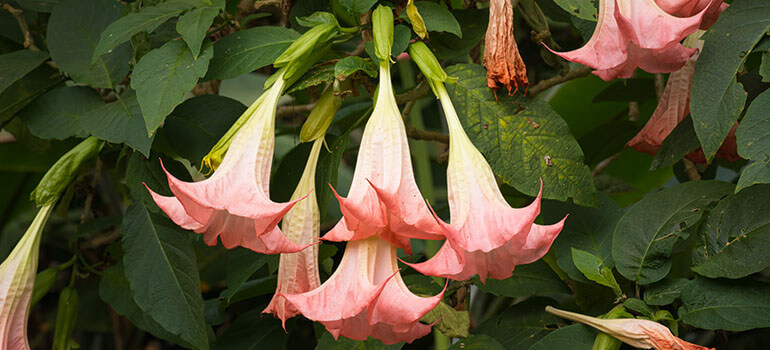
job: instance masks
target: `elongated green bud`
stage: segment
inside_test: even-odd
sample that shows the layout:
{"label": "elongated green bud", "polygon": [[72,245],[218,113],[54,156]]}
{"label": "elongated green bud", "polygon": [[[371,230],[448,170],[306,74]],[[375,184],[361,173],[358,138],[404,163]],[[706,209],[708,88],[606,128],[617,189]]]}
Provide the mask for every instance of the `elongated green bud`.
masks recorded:
{"label": "elongated green bud", "polygon": [[83,163],[98,154],[103,146],[104,142],[94,137],[89,137],[62,156],[48,171],[31,194],[30,198],[36,202],[38,206],[42,206],[56,202],[61,194],[76,175],[79,168]]}
{"label": "elongated green bud", "polygon": [[59,272],[59,268],[47,268],[37,274],[35,278],[34,287],[31,299],[30,308],[34,306],[38,301],[44,297],[53,286],[56,281]]}
{"label": "elongated green bud", "polygon": [[337,32],[338,25],[330,23],[323,23],[315,26],[303,34],[300,38],[295,41],[274,61],[273,65],[276,67],[282,67],[293,61],[297,60],[311,53],[316,48],[326,45]]}
{"label": "elongated green bud", "polygon": [[59,300],[56,319],[54,339],[52,349],[55,350],[69,350],[78,347],[71,338],[77,320],[78,312],[78,304],[79,300],[77,290],[72,287],[67,287],[61,292]]}
{"label": "elongated green bud", "polygon": [[427,46],[423,42],[417,41],[409,45],[409,53],[411,58],[418,66],[428,80],[432,89],[433,89],[434,94],[438,95],[435,84],[442,83],[453,83],[457,81],[457,79],[448,75],[441,66],[435,56]]}
{"label": "elongated green bud", "polygon": [[324,136],[336,113],[341,106],[341,98],[334,95],[334,88],[328,87],[311,111],[300,132],[300,142],[306,142],[313,141]]}
{"label": "elongated green bud", "polygon": [[392,10],[389,6],[380,5],[372,12],[373,36],[375,54],[380,62],[380,64],[384,64],[387,62],[393,62],[391,58],[391,50],[393,42],[394,30],[393,20],[394,21]]}

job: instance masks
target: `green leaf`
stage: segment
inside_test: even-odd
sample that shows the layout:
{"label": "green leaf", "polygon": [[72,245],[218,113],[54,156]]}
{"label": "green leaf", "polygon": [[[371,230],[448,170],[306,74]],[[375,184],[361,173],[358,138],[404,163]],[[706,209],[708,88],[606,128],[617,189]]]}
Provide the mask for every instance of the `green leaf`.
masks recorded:
{"label": "green leaf", "polygon": [[485,35],[488,23],[489,22],[478,18],[488,18],[489,14],[488,9],[474,9],[470,8],[461,10],[452,10],[451,12],[462,28],[462,38],[454,34],[448,33],[435,33],[431,35],[431,46],[435,51],[437,58],[442,59],[452,58],[465,54],[479,43]]}
{"label": "green leaf", "polygon": [[562,327],[548,334],[545,337],[529,348],[531,350],[544,350],[559,349],[582,350],[589,350],[593,348],[594,340],[598,332],[589,327],[581,324],[573,324],[573,325]]}
{"label": "green leaf", "polygon": [[47,52],[26,50],[19,50],[13,52],[0,55],[0,93],[45,61],[49,56]]}
{"label": "green leaf", "polygon": [[266,256],[241,247],[229,251],[227,261],[225,276],[227,287],[228,287],[224,295],[228,302],[250,277],[267,263]]}
{"label": "green leaf", "polygon": [[204,322],[203,311],[203,302],[200,291],[200,282],[193,248],[187,234],[167,219],[151,215],[141,202],[135,202],[126,210],[121,228],[123,239],[125,273],[137,305],[147,314],[171,333],[178,336],[197,349],[208,349],[207,328]]}
{"label": "green leaf", "polygon": [[597,9],[594,5],[594,1],[590,0],[554,0],[554,2],[567,12],[581,19],[596,22],[598,18]]}
{"label": "green leaf", "polygon": [[104,104],[99,95],[91,88],[79,86],[71,86],[58,88],[50,91],[36,99],[34,104],[31,104],[19,112],[19,116],[29,128],[30,132],[36,136],[45,139],[65,139],[71,137],[85,137],[89,134],[81,127],[81,120],[86,114],[100,107]]}
{"label": "green leaf", "polygon": [[513,97],[498,96],[500,102],[496,101],[486,82],[486,71],[481,65],[460,64],[447,68],[447,73],[459,79],[456,84],[448,84],[447,89],[466,132],[474,144],[484,155],[495,173],[506,183],[529,196],[536,196],[540,188],[540,178],[543,182],[543,197],[564,201],[571,197],[579,205],[597,205],[596,192],[590,170],[583,162],[583,154],[566,124],[551,108],[548,104],[539,100],[532,101],[520,95]]}
{"label": "green leaf", "polygon": [[51,89],[62,83],[64,80],[56,71],[46,65],[42,65],[31,72],[15,82],[0,94],[0,123],[13,117],[16,113],[38,97]]}
{"label": "green leaf", "polygon": [[81,118],[81,126],[92,135],[109,142],[120,143],[124,143],[137,150],[148,157],[153,137],[149,137],[136,96],[136,93],[129,89],[117,98],[117,101],[102,105],[98,108],[92,110]]}
{"label": "green leaf", "polygon": [[590,280],[613,289],[617,296],[622,296],[623,293],[614,276],[611,269],[604,265],[602,259],[590,253],[573,247],[572,250],[572,254],[573,262],[577,268],[584,276]]}
{"label": "green leaf", "polygon": [[337,80],[344,80],[349,76],[356,72],[361,71],[373,78],[376,78],[378,74],[378,69],[377,64],[370,59],[367,59],[356,56],[350,56],[344,58],[336,63],[334,69],[334,74]]}
{"label": "green leaf", "polygon": [[678,314],[683,322],[698,328],[713,330],[720,329],[731,331],[742,331],[757,328],[770,327],[770,284],[749,280],[728,281],[699,278],[683,286],[681,297],[683,305],[678,309]]}
{"label": "green leaf", "polygon": [[157,193],[164,196],[171,196],[173,195],[168,186],[167,176],[161,167],[159,158],[162,158],[164,167],[176,177],[185,181],[190,181],[189,173],[185,167],[180,163],[167,157],[160,157],[154,153],[148,159],[134,151],[129,158],[126,168],[124,181],[133,199],[141,201],[147,209],[155,213],[162,212],[153,199],[145,186]]}
{"label": "green leaf", "polygon": [[703,50],[698,58],[692,85],[690,107],[695,129],[707,159],[711,159],[719,148],[743,109],[746,99],[746,94],[741,84],[737,82],[735,76],[751,50],[770,28],[770,3],[763,0],[744,0],[735,2],[721,14],[718,21],[708,30]]}
{"label": "green leaf", "polygon": [[211,6],[197,8],[186,13],[179,17],[176,27],[177,32],[180,34],[189,47],[194,59],[197,59],[208,30],[211,26],[214,19],[224,7],[226,0],[215,0]]}
{"label": "green leaf", "polygon": [[549,222],[555,222],[562,219],[566,214],[570,215],[566,221],[564,227],[552,245],[552,251],[556,254],[558,266],[568,274],[570,278],[582,282],[589,282],[575,266],[572,259],[572,247],[588,252],[599,257],[609,269],[615,266],[612,257],[612,237],[616,224],[623,214],[623,210],[611,199],[602,193],[598,193],[599,208],[582,207],[575,204],[552,201],[544,201],[542,210],[544,221]]}
{"label": "green leaf", "polygon": [[345,12],[356,17],[358,17],[363,14],[370,10],[373,5],[378,2],[375,0],[338,0],[339,4]]}
{"label": "green leaf", "polygon": [[635,298],[628,298],[623,302],[623,306],[627,309],[648,318],[652,319],[655,312],[643,301],[639,299]]}
{"label": "green leaf", "polygon": [[463,32],[461,27],[457,20],[448,9],[438,3],[423,1],[416,1],[415,5],[423,19],[427,30],[437,32],[445,32],[453,34],[461,38],[463,37]]}
{"label": "green leaf", "polygon": [[246,110],[246,106],[239,102],[227,97],[216,95],[201,95],[186,100],[176,107],[166,119],[164,126],[161,130],[162,135],[168,140],[171,148],[194,165],[199,164],[202,159],[226,132],[242,113]]}
{"label": "green leaf", "polygon": [[482,291],[500,296],[513,297],[528,297],[534,295],[548,296],[559,295],[567,295],[571,294],[569,289],[545,262],[539,260],[530,264],[517,266],[514,271],[513,276],[503,280],[487,279],[485,285],[474,278],[474,284]]}
{"label": "green leaf", "polygon": [[666,279],[648,286],[644,292],[644,300],[646,304],[662,306],[673,303],[675,299],[679,298],[681,292],[683,288],[690,281],[682,278],[678,278],[676,279]]}
{"label": "green leaf", "polygon": [[165,329],[140,308],[133,299],[128,280],[126,279],[124,267],[122,261],[118,261],[116,265],[111,266],[105,270],[99,283],[99,296],[105,303],[109,304],[116,313],[129,319],[138,328],[148,332],[157,337],[187,347],[191,347],[188,343]]}
{"label": "green leaf", "polygon": [[332,24],[339,27],[339,23],[335,16],[331,13],[322,11],[317,11],[308,16],[295,18],[298,24],[304,27],[311,28],[319,25],[328,24]]}
{"label": "green leaf", "polygon": [[450,346],[448,350],[504,350],[503,346],[493,338],[489,336],[482,334],[475,334],[460,340]]}
{"label": "green leaf", "polygon": [[96,62],[99,57],[127,41],[134,35],[141,32],[151,32],[168,20],[179,15],[180,13],[198,6],[205,5],[204,0],[169,0],[154,6],[143,7],[141,11],[137,12],[131,13],[111,23],[104,29],[94,50],[92,58],[92,62]]}
{"label": "green leaf", "polygon": [[162,123],[167,115],[183,100],[186,93],[194,87],[198,80],[206,74],[209,61],[213,55],[213,48],[211,43],[207,41],[197,59],[193,58],[192,52],[182,41],[169,41],[161,47],[151,51],[143,57],[136,66],[132,75],[131,86],[136,92],[147,130],[151,136],[157,127]]}
{"label": "green leaf", "polygon": [[470,315],[468,311],[457,311],[442,301],[433,309],[423,316],[420,320],[426,323],[432,324],[436,322],[434,326],[437,329],[443,334],[452,338],[463,337],[467,337],[469,329],[471,325],[470,320]]}
{"label": "green leaf", "polygon": [[501,313],[492,317],[473,330],[473,334],[484,334],[490,336],[496,340],[506,349],[527,349],[549,333],[547,326],[561,322],[556,317],[545,312],[544,309],[548,303],[542,300],[532,299],[526,301],[512,306]]}
{"label": "green leaf", "polygon": [[759,69],[759,73],[762,78],[762,82],[770,82],[770,50],[766,51],[762,54],[762,60]]}
{"label": "green leaf", "polygon": [[215,43],[214,52],[206,78],[231,79],[270,64],[300,36],[296,31],[282,27],[260,26],[228,35]]}
{"label": "green leaf", "polygon": [[671,267],[670,255],[675,243],[680,239],[686,239],[689,235],[688,229],[698,223],[705,212],[715,202],[732,192],[733,184],[717,181],[697,181],[684,183],[646,196],[630,208],[617,224],[613,237],[612,253],[618,272],[626,278],[639,284],[649,284],[663,279],[668,273]]}
{"label": "green leaf", "polygon": [[271,316],[264,316],[260,314],[259,310],[254,310],[243,314],[234,321],[227,330],[217,337],[216,341],[212,345],[212,350],[224,350],[237,349],[242,350],[275,349],[283,349],[288,339],[286,332],[282,329],[280,320]]}
{"label": "green leaf", "polygon": [[314,350],[398,350],[402,348],[404,344],[403,342],[390,345],[385,345],[379,340],[370,337],[370,338],[365,341],[354,340],[341,336],[335,340],[333,336],[328,332],[324,331],[317,344]]}
{"label": "green leaf", "polygon": [[612,83],[603,90],[594,96],[592,102],[621,101],[623,102],[632,101],[642,102],[648,100],[655,99],[656,95],[655,91],[654,80],[649,78],[633,78],[629,79],[624,79]]}
{"label": "green leaf", "polygon": [[306,73],[294,84],[286,91],[286,94],[290,94],[299,91],[304,90],[310,87],[319,85],[325,83],[329,83],[335,80],[335,65],[327,64],[310,70]]}
{"label": "green leaf", "polygon": [[721,201],[710,213],[700,231],[697,247],[692,253],[693,261],[692,270],[704,276],[714,278],[718,277],[739,278],[761,271],[770,266],[770,207],[770,185],[756,185],[749,190],[740,192]]}
{"label": "green leaf", "polygon": [[741,122],[736,132],[737,146],[738,154],[745,158],[756,161],[744,169],[739,180],[736,192],[757,183],[770,183],[770,174],[767,170],[770,166],[770,124],[770,116],[767,112],[770,107],[770,91],[764,91],[753,100]]}
{"label": "green leaf", "polygon": [[61,0],[15,0],[21,7],[38,12],[43,12],[47,13],[51,11],[61,4]]}
{"label": "green leaf", "polygon": [[66,0],[56,7],[51,15],[47,31],[47,42],[52,58],[60,69],[68,74],[76,82],[99,88],[114,88],[121,83],[130,70],[129,62],[131,58],[131,48],[129,44],[117,45],[112,47],[110,52],[92,61],[95,46],[100,37],[109,24],[120,18],[126,6],[121,3],[109,0],[84,1],[80,0]]}
{"label": "green leaf", "polygon": [[671,166],[688,154],[694,151],[700,147],[695,131],[691,117],[688,116],[680,122],[665,139],[658,150],[650,166],[650,170],[655,170],[662,167]]}

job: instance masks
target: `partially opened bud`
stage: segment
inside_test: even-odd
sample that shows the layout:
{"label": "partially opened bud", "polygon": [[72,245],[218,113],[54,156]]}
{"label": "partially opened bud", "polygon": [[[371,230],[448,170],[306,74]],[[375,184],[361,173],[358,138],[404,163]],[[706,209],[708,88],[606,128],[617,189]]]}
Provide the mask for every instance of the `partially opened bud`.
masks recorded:
{"label": "partially opened bud", "polygon": [[98,154],[102,147],[104,142],[92,136],[86,139],[65,154],[49,169],[31,194],[31,198],[40,206],[54,203],[76,175],[79,168],[82,163]]}

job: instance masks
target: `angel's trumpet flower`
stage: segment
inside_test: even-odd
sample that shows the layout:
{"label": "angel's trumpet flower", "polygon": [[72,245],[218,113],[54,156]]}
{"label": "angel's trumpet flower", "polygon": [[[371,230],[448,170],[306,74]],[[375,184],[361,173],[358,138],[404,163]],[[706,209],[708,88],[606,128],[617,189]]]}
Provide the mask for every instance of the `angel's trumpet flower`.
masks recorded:
{"label": "angel's trumpet flower", "polygon": [[602,319],[557,309],[547,306],[546,311],[563,318],[588,325],[614,337],[631,346],[642,349],[671,350],[711,350],[709,348],[687,342],[679,338],[674,336],[668,328],[660,323],[649,320],[625,318],[626,319]]}
{"label": "angel's trumpet flower", "polygon": [[563,226],[563,222],[548,226],[533,224],[540,211],[540,194],[529,206],[517,209],[510,206],[501,194],[490,166],[469,139],[462,126],[443,83],[448,78],[428,48],[423,43],[415,43],[410,46],[410,53],[429,81],[440,101],[449,126],[450,142],[447,175],[448,198],[452,224],[441,223],[446,232],[447,241],[437,255],[425,263],[411,265],[422,273],[463,280],[477,273],[483,281],[488,274],[495,279],[510,277],[515,265],[532,262],[544,255]]}
{"label": "angel's trumpet flower", "polygon": [[487,70],[487,85],[496,91],[501,86],[507,88],[509,95],[512,88],[514,93],[520,88],[528,86],[526,67],[519,53],[513,32],[513,12],[510,0],[491,0],[489,11],[489,25],[485,36],[484,65]]}
{"label": "angel's trumpet flower", "polygon": [[269,180],[274,144],[275,115],[277,104],[285,86],[284,73],[282,69],[273,85],[261,97],[244,112],[246,119],[234,136],[222,162],[211,177],[202,181],[191,183],[180,181],[166,171],[169,186],[174,196],[166,197],[149,190],[158,206],[179,226],[203,234],[207,245],[216,245],[218,236],[226,248],[242,246],[261,253],[297,252],[305,247],[286,238],[276,225],[299,199],[284,203],[273,202],[269,197]]}
{"label": "angel's trumpet flower", "polygon": [[[375,22],[375,48],[379,48],[379,84],[374,109],[364,129],[352,182],[347,198],[336,195],[344,218],[322,238],[326,240],[337,241],[359,240],[378,235],[410,254],[410,238],[429,239],[443,239],[443,232],[431,214],[416,184],[412,167],[405,127],[394,97],[390,72],[390,44],[384,45],[386,30],[378,30],[378,22]],[[390,19],[383,18],[379,23],[389,23],[391,40],[387,42],[392,42],[392,13],[378,10],[372,15],[383,16],[390,15]]]}
{"label": "angel's trumpet flower", "polygon": [[31,300],[37,268],[40,241],[43,229],[52,210],[54,203],[49,203],[41,208],[27,231],[6,259],[0,265],[0,349],[13,349],[26,350],[30,349],[27,333],[27,326]]}
{"label": "angel's trumpet flower", "polygon": [[439,303],[443,294],[425,298],[412,294],[402,280],[397,263],[396,248],[380,237],[375,236],[364,239],[349,241],[341,262],[334,274],[318,288],[302,294],[280,294],[297,308],[307,318],[322,323],[335,338],[341,335],[356,340],[364,340],[371,336],[381,340],[386,344],[409,342],[426,335],[430,332],[431,325],[423,324],[418,321]]}
{"label": "angel's trumpet flower", "polygon": [[[598,69],[593,73],[607,81],[617,78],[629,78],[637,67],[652,73],[662,73],[671,72],[681,68],[696,51],[696,49],[683,47],[679,42],[700,27],[704,20],[704,15],[713,8],[711,4],[721,0],[711,0],[698,12],[685,17],[677,17],[664,11],[654,0],[600,0],[598,21],[595,32],[583,47],[569,52],[553,52],[570,61],[580,63]],[[670,0],[666,1],[682,3],[684,0]],[[700,0],[689,0],[694,3]]]}

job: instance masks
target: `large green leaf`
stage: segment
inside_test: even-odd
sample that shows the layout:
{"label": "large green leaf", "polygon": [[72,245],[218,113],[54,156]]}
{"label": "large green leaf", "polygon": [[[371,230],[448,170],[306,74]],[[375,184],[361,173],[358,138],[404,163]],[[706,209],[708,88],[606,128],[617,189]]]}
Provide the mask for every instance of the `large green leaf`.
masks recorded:
{"label": "large green leaf", "polygon": [[202,45],[208,31],[211,26],[214,19],[225,6],[225,0],[214,0],[210,6],[201,7],[190,11],[179,17],[176,27],[177,32],[181,35],[193,54],[193,58],[197,59]]}
{"label": "large green leaf", "polygon": [[578,270],[588,279],[599,284],[612,288],[618,297],[622,296],[622,291],[613,274],[611,268],[607,267],[602,260],[602,259],[591,253],[573,247],[572,252],[573,262]]}
{"label": "large green leaf", "polygon": [[143,8],[138,12],[131,13],[109,24],[102,32],[92,56],[92,61],[96,62],[99,57],[127,41],[134,35],[141,32],[151,32],[171,18],[175,17],[185,11],[198,6],[206,6],[205,0],[169,0],[154,6],[148,6]]}
{"label": "large green leaf", "polygon": [[504,350],[503,346],[493,338],[489,336],[482,334],[475,334],[460,340],[450,346],[448,350]]}
{"label": "large green leaf", "polygon": [[350,56],[342,59],[334,65],[334,74],[336,79],[341,81],[358,71],[362,71],[371,77],[376,78],[378,74],[378,68],[376,63],[369,59],[362,58],[357,56]]}
{"label": "large green leaf", "polygon": [[56,88],[50,91],[40,97],[32,104],[23,109],[18,115],[29,128],[30,132],[36,136],[45,139],[55,138],[64,139],[71,137],[85,137],[88,133],[81,127],[81,121],[84,116],[104,104],[99,95],[92,88],[78,86]]}
{"label": "large green leaf", "polygon": [[456,84],[448,84],[447,88],[466,132],[475,145],[486,157],[494,172],[505,182],[527,195],[536,196],[540,187],[540,178],[543,182],[543,197],[564,201],[571,197],[579,205],[596,205],[596,191],[590,171],[583,161],[582,151],[564,122],[547,103],[537,100],[532,101],[520,95],[513,97],[498,96],[498,103],[486,83],[486,71],[481,65],[459,64],[447,69],[448,74],[459,78]]}
{"label": "large green leaf", "polygon": [[125,273],[137,305],[165,329],[189,343],[196,349],[208,349],[207,328],[204,322],[203,311],[203,302],[200,290],[200,282],[193,248],[187,234],[168,220],[158,216],[153,216],[141,202],[135,202],[126,210],[121,228],[123,239]]}
{"label": "large green leaf", "polygon": [[647,287],[644,292],[644,302],[650,305],[667,305],[672,303],[675,299],[679,297],[682,289],[690,280],[680,278],[678,279],[665,279]]}
{"label": "large green leaf", "polygon": [[159,338],[173,342],[186,347],[190,347],[190,345],[179,337],[169,332],[165,329],[140,308],[133,299],[128,280],[126,279],[124,267],[122,261],[118,261],[116,265],[110,267],[105,270],[99,283],[99,295],[103,301],[110,305],[117,314],[127,317],[136,327],[150,333]]}
{"label": "large green leaf", "polygon": [[549,330],[548,325],[556,324],[560,322],[558,318],[544,311],[546,303],[541,300],[528,300],[510,307],[503,312],[489,319],[473,330],[473,333],[480,334],[485,334],[492,337],[500,343],[505,349],[527,349],[548,334]]}
{"label": "large green leaf", "polygon": [[267,263],[266,255],[257,253],[248,249],[238,247],[229,251],[225,275],[228,288],[223,296],[230,302],[232,297],[243,285],[250,277]]}
{"label": "large green leaf", "polygon": [[268,65],[272,63],[275,59],[299,37],[299,33],[283,27],[261,26],[238,32],[229,35],[216,42],[214,46],[215,54],[211,61],[207,78],[230,79]]}
{"label": "large green leaf", "polygon": [[544,350],[559,349],[582,350],[588,350],[592,349],[597,332],[590,327],[580,324],[573,324],[573,325],[562,327],[548,334],[545,337],[529,348],[531,350]]}
{"label": "large green leaf", "polygon": [[24,8],[39,12],[50,12],[59,5],[63,1],[59,0],[16,0],[16,2]]}
{"label": "large green leaf", "polygon": [[488,8],[480,9],[470,8],[461,10],[452,10],[451,12],[462,28],[462,38],[454,34],[443,32],[435,33],[431,34],[431,40],[430,45],[435,51],[436,56],[441,59],[452,58],[465,54],[479,43],[486,33],[488,22],[485,20],[479,20],[479,18],[488,18]]}
{"label": "large green leaf", "polygon": [[770,108],[770,91],[765,91],[753,100],[740,124],[736,133],[738,154],[745,158],[752,160],[753,162],[743,169],[736,188],[736,192],[758,183],[770,183],[770,116],[767,112]]}
{"label": "large green leaf", "polygon": [[65,81],[56,71],[46,65],[42,65],[12,84],[0,94],[0,122],[10,119],[20,110],[33,101],[39,96]]}
{"label": "large green leaf", "polygon": [[243,314],[234,321],[225,332],[218,336],[216,340],[212,345],[212,350],[229,350],[233,349],[244,350],[275,349],[284,349],[288,338],[286,333],[281,326],[281,321],[276,318],[270,316],[266,317],[260,314],[260,308]]}
{"label": "large green leaf", "polygon": [[48,57],[48,53],[40,51],[23,50],[20,50],[5,54],[0,55],[0,94],[11,85],[45,61]]}
{"label": "large green leaf", "polygon": [[456,310],[444,302],[440,302],[438,305],[422,317],[420,321],[430,324],[434,324],[434,327],[443,334],[452,338],[467,337],[471,324],[469,311],[460,311]]}
{"label": "large green leaf", "polygon": [[124,143],[139,151],[148,157],[153,137],[148,137],[148,133],[143,120],[141,110],[134,91],[129,89],[119,96],[115,102],[101,105],[100,107],[91,111],[82,117],[81,122],[82,127],[91,134],[96,137],[111,142],[120,143]]}
{"label": "large green leaf", "polygon": [[514,271],[513,276],[503,280],[487,279],[485,284],[479,281],[475,281],[476,286],[483,291],[500,296],[513,297],[528,297],[534,295],[548,296],[559,295],[570,295],[570,290],[550,268],[545,262],[539,260],[530,264],[517,266]]}
{"label": "large green leaf", "polygon": [[[137,152],[133,152],[129,158],[126,168],[124,181],[129,190],[131,197],[142,202],[148,210],[156,213],[160,213],[160,209],[154,201],[146,187],[163,196],[171,196],[173,195],[168,186],[168,182],[167,177],[160,164],[160,157],[153,153],[150,157],[146,158]],[[169,158],[163,157],[163,166],[176,177],[184,181],[191,181],[186,168],[180,163]]]}
{"label": "large green leaf", "polygon": [[573,264],[571,247],[583,250],[599,257],[609,269],[615,265],[612,256],[612,237],[616,224],[623,214],[623,210],[611,199],[602,193],[598,194],[599,208],[591,208],[579,206],[573,204],[553,201],[544,201],[542,213],[546,222],[555,222],[562,219],[566,214],[570,215],[566,221],[564,227],[552,245],[552,251],[556,254],[558,266],[568,274],[570,278],[583,282],[589,282]]}
{"label": "large green leaf", "polygon": [[618,271],[626,278],[639,284],[649,284],[663,279],[668,273],[671,267],[670,254],[676,242],[689,236],[689,228],[697,224],[711,204],[719,200],[731,192],[734,188],[732,184],[718,181],[699,181],[685,183],[646,196],[627,211],[617,224],[613,237],[612,254]]}
{"label": "large green leaf", "polygon": [[142,57],[132,74],[131,87],[136,91],[147,131],[152,135],[157,127],[163,122],[165,118],[184,98],[185,94],[193,88],[199,79],[204,76],[208,68],[209,61],[213,55],[213,46],[209,41],[205,43],[199,56],[195,59],[192,53],[185,43],[181,41],[169,41],[161,47],[152,51]]}
{"label": "large green leaf", "polygon": [[197,165],[246,109],[242,103],[227,97],[216,95],[201,95],[186,100],[176,107],[166,119],[164,126],[161,130],[162,134],[169,142],[170,147],[180,155],[190,161],[192,165]]}
{"label": "large green leaf", "polygon": [[377,3],[377,0],[338,0],[339,5],[341,6],[344,11],[350,15],[357,17],[369,11],[373,5]]}
{"label": "large green leaf", "polygon": [[750,190],[742,191],[721,201],[711,212],[702,226],[699,235],[698,246],[693,252],[693,270],[702,275],[713,278],[718,277],[739,278],[761,271],[770,266],[770,185],[755,185]]}
{"label": "large green leaf", "polygon": [[749,280],[730,281],[699,278],[684,286],[681,293],[682,305],[678,310],[678,314],[683,322],[699,328],[714,330],[719,329],[730,331],[742,331],[757,328],[770,327],[770,284]]}
{"label": "large green leaf", "polygon": [[770,2],[763,0],[736,0],[720,16],[718,21],[708,30],[703,50],[700,55],[695,70],[692,86],[690,107],[696,133],[707,158],[712,158],[737,120],[745,104],[746,94],[735,76],[751,49],[764,35],[770,27]]}
{"label": "large green leaf", "polygon": [[107,26],[114,21],[121,17],[125,7],[122,3],[109,0],[84,1],[80,0],[65,0],[52,11],[47,30],[47,43],[53,59],[61,70],[67,73],[76,82],[99,88],[115,88],[129,72],[131,56],[131,48],[129,44],[117,45],[111,48],[110,52],[98,58],[92,63],[91,59],[100,36]]}
{"label": "large green leaf", "polygon": [[462,29],[457,20],[447,8],[438,3],[425,1],[418,1],[414,3],[425,23],[425,26],[428,31],[445,32],[453,34],[461,38],[463,37]]}

